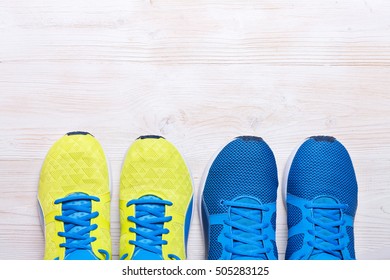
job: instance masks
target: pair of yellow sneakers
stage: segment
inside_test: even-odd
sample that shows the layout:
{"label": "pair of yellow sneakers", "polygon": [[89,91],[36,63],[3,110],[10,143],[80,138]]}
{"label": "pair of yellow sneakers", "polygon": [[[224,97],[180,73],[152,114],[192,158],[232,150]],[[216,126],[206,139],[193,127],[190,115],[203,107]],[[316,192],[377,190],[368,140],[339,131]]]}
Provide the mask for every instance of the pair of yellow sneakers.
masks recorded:
{"label": "pair of yellow sneakers", "polygon": [[[92,260],[112,259],[110,224],[111,179],[108,163],[102,147],[96,138],[87,132],[70,132],[63,136],[51,147],[42,166],[39,183],[38,195],[41,223],[44,229],[45,241],[45,250],[44,259]],[[129,148],[122,167],[120,179],[120,198],[119,205],[121,232],[119,257],[123,259],[142,260],[153,260],[186,259],[186,250],[192,213],[193,183],[189,170],[182,156],[171,143],[162,137],[150,135],[139,137]]]}

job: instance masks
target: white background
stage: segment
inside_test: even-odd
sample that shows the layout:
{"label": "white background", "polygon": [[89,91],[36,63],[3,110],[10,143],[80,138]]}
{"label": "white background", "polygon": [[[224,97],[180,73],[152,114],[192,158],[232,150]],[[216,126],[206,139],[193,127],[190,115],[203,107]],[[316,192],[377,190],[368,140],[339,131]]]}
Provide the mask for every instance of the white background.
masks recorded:
{"label": "white background", "polygon": [[[195,182],[195,195],[204,168],[212,154],[229,140],[238,135],[255,135],[263,137],[274,151],[281,177],[289,153],[307,136],[323,134],[336,136],[348,149],[354,162],[359,184],[359,203],[355,227],[356,254],[359,259],[390,259],[390,2],[386,0],[345,0],[341,1],[309,0],[195,0],[66,0],[0,0],[0,259],[42,259],[44,246],[36,205],[37,184],[41,165],[49,147],[67,131],[86,130],[95,135],[104,147],[113,170],[112,233],[114,258],[118,258],[119,235],[118,194],[120,168],[127,148],[137,136],[145,134],[160,134],[175,144],[189,163]],[[189,243],[189,259],[201,259],[205,256],[196,208]],[[287,234],[285,209],[278,199],[277,240],[281,260],[284,256]]]}

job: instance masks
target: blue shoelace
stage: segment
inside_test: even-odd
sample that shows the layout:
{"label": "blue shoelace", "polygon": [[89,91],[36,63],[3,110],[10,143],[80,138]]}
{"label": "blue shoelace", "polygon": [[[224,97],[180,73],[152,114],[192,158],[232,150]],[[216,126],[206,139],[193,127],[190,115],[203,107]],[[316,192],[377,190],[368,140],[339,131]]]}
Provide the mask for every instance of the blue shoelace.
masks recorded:
{"label": "blue shoelace", "polygon": [[[164,224],[172,220],[172,216],[165,216],[165,206],[172,206],[172,202],[166,200],[162,200],[153,196],[146,196],[139,199],[130,200],[126,205],[128,207],[135,205],[135,216],[128,216],[128,220],[134,223],[137,227],[133,228],[129,228],[129,231],[136,234],[136,240],[129,240],[129,244],[134,245],[136,249],[144,250],[162,256],[162,246],[168,244],[168,241],[162,239],[162,235],[170,233],[168,229],[164,228]],[[173,254],[167,255],[171,259],[179,260],[179,257]],[[129,255],[126,253],[120,259],[126,259]]]}
{"label": "blue shoelace", "polygon": [[313,217],[308,217],[307,220],[314,225],[314,230],[309,230],[308,233],[314,236],[314,241],[308,243],[314,248],[312,255],[321,254],[323,253],[331,255],[339,259],[342,259],[341,251],[346,248],[346,244],[341,244],[340,239],[345,237],[345,233],[340,230],[341,226],[345,225],[345,221],[341,219],[341,211],[347,208],[347,205],[343,204],[323,203],[309,203],[304,206],[308,209],[312,209],[313,213]]}
{"label": "blue shoelace", "polygon": [[[91,243],[97,239],[90,236],[90,232],[97,229],[97,224],[91,224],[91,219],[95,218],[100,214],[96,212],[91,213],[91,201],[101,201],[98,197],[88,195],[81,193],[77,193],[60,199],[55,200],[54,204],[62,204],[62,215],[58,216],[55,216],[55,219],[64,223],[65,232],[59,232],[58,235],[65,238],[66,242],[60,244],[60,247],[66,248],[66,254],[69,254],[77,250],[91,250]],[[105,256],[105,259],[109,259],[109,253],[105,250],[98,250],[98,252]]]}
{"label": "blue shoelace", "polygon": [[230,207],[230,219],[224,221],[224,223],[232,228],[231,233],[225,233],[225,237],[233,240],[233,246],[226,246],[226,251],[232,254],[232,259],[239,259],[252,260],[267,259],[265,254],[270,252],[272,248],[266,248],[264,245],[264,241],[269,238],[266,234],[262,234],[262,230],[270,226],[270,224],[261,222],[263,212],[269,211],[269,208],[258,204],[238,202],[236,201],[223,201],[222,204],[226,206]]}

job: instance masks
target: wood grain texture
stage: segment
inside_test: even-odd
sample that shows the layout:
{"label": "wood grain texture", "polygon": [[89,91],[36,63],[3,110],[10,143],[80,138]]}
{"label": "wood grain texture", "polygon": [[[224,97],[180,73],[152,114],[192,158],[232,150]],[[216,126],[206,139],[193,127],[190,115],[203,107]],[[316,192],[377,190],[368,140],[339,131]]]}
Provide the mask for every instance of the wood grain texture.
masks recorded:
{"label": "wood grain texture", "polygon": [[[27,0],[0,1],[0,259],[41,259],[43,255],[43,237],[38,218],[36,195],[40,168],[46,153],[52,144],[67,131],[86,130],[94,134],[102,144],[111,163],[113,173],[112,230],[114,258],[118,258],[119,235],[118,194],[120,167],[126,151],[135,138],[143,134],[161,134],[175,144],[189,163],[195,182],[195,195],[204,169],[213,153],[233,137],[244,134],[261,135],[270,145],[276,155],[280,180],[288,156],[303,138],[316,134],[330,134],[340,139],[348,149],[354,162],[359,184],[359,202],[355,232],[357,258],[363,259],[390,259],[390,16],[390,2],[385,0],[303,1],[284,0],[270,1],[229,0],[225,1],[211,0],[184,1],[180,0],[112,0],[59,1]],[[203,259],[204,252],[198,215],[195,208],[189,243],[189,259]],[[280,258],[284,258],[287,234],[285,209],[278,199],[277,236]]]}

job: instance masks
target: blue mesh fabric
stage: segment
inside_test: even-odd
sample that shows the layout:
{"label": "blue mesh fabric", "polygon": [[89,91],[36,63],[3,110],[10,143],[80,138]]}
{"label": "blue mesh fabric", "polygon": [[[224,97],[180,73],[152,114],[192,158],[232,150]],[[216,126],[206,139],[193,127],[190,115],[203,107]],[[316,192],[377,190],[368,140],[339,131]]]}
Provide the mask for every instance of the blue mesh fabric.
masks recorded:
{"label": "blue mesh fabric", "polygon": [[305,234],[298,234],[291,236],[288,240],[285,257],[286,259],[290,259],[291,255],[295,252],[301,249],[303,245],[304,235]]}
{"label": "blue mesh fabric", "polygon": [[287,216],[288,227],[289,229],[294,226],[298,224],[301,220],[302,218],[302,214],[301,209],[289,203],[287,203],[287,208],[288,218]]}
{"label": "blue mesh fabric", "polygon": [[202,205],[200,210],[201,210],[203,229],[203,233],[206,250],[207,252],[209,249],[209,245],[210,247],[209,240],[210,240],[209,233],[209,224],[208,213],[207,213],[204,205],[204,201],[202,199]]}
{"label": "blue mesh fabric", "polygon": [[216,158],[210,168],[203,193],[204,201],[210,215],[227,212],[227,207],[220,203],[221,199],[226,200],[232,200],[239,196],[250,196],[258,198],[264,204],[276,201],[278,182],[276,162],[273,153],[267,144],[261,138],[255,137],[238,138],[226,145]]}
{"label": "blue mesh fabric", "polygon": [[277,257],[278,257],[278,253],[276,241],[272,240],[271,243],[272,241],[274,255]]}
{"label": "blue mesh fabric", "polygon": [[210,228],[210,244],[209,248],[212,250],[209,250],[208,255],[208,259],[211,260],[217,260],[221,257],[223,249],[222,246],[222,244],[218,242],[218,237],[223,229],[223,225],[212,225]]}
{"label": "blue mesh fabric", "polygon": [[354,243],[354,238],[353,227],[348,227],[346,228],[347,232],[350,242],[348,244],[348,250],[350,254],[351,258],[355,259],[356,258],[355,254]]}
{"label": "blue mesh fabric", "polygon": [[271,220],[271,224],[274,231],[276,231],[276,213],[277,212],[273,213]]}
{"label": "blue mesh fabric", "polygon": [[313,138],[310,138],[298,149],[291,166],[288,179],[288,192],[298,197],[311,200],[318,196],[325,195],[335,198],[340,202],[349,206],[345,212],[351,216],[355,215],[357,204],[357,185],[356,178],[351,159],[346,149],[341,143],[334,139],[334,141],[326,141]]}

